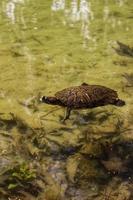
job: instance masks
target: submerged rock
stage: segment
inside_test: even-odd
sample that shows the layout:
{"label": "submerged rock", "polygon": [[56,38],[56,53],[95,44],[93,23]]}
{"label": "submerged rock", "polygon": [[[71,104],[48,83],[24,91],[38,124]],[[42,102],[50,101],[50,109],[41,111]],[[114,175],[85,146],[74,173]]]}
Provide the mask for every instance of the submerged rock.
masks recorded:
{"label": "submerged rock", "polygon": [[89,142],[85,144],[84,144],[80,150],[80,154],[81,153],[84,155],[86,155],[91,158],[97,158],[103,155],[101,154],[103,153],[102,150],[102,145],[98,142],[91,141],[93,142]]}
{"label": "submerged rock", "polygon": [[95,198],[95,200],[103,200],[107,199],[112,200],[128,200],[132,199],[132,189],[131,189],[133,186],[128,182],[123,181],[123,183],[121,179],[117,178],[113,178],[112,181],[109,182],[109,184],[105,185],[103,189],[98,196],[98,197]]}
{"label": "submerged rock", "polygon": [[105,168],[110,172],[115,173],[113,174],[118,173],[122,173],[127,171],[128,169],[126,165],[127,164],[125,160],[124,161],[121,159],[117,157],[111,157],[109,160],[105,161],[101,161]]}

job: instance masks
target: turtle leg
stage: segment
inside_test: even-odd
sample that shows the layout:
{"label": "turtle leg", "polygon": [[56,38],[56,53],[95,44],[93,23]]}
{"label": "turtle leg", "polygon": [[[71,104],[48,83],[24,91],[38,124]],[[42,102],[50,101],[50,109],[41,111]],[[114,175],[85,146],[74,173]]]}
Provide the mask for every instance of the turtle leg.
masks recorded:
{"label": "turtle leg", "polygon": [[64,117],[63,122],[65,122],[65,120],[69,119],[70,114],[71,112],[71,108],[67,107],[65,112],[65,116]]}

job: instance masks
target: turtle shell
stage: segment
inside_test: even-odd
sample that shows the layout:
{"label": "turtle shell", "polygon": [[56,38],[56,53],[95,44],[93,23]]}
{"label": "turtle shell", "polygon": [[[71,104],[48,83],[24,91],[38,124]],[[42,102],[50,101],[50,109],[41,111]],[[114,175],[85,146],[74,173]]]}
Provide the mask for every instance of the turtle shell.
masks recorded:
{"label": "turtle shell", "polygon": [[117,92],[111,89],[104,86],[96,85],[89,85],[84,83],[80,86],[77,86],[64,89],[60,91],[55,94],[56,98],[62,103],[62,105],[73,108],[89,108],[106,105],[109,104],[113,104],[114,100],[118,98]]}

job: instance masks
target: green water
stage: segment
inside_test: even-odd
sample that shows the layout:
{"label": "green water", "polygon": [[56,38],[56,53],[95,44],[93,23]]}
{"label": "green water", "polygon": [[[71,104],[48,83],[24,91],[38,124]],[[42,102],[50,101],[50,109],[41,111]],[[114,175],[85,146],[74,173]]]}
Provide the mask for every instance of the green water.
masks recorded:
{"label": "green water", "polygon": [[[131,144],[129,150],[127,143],[132,143],[133,137],[132,128],[133,102],[132,96],[133,88],[133,57],[126,54],[120,55],[115,49],[119,48],[117,41],[129,46],[131,49],[133,46],[133,41],[132,37],[133,33],[133,15],[132,0],[103,0],[99,1],[85,0],[44,0],[1,0],[0,5],[0,125],[1,129],[0,156],[1,163],[5,163],[0,168],[8,168],[17,164],[26,163],[37,172],[36,178],[33,172],[30,173],[33,182],[31,186],[35,192],[28,192],[23,185],[20,189],[20,195],[11,189],[12,184],[17,184],[8,180],[3,187],[4,180],[2,175],[0,183],[0,187],[1,199],[6,198],[13,200],[18,199],[59,200],[76,200],[105,199],[104,194],[104,182],[108,183],[107,188],[107,192],[111,190],[112,195],[111,200],[116,199],[132,199],[133,194],[129,188],[133,188],[132,183],[132,172],[127,170],[126,175],[118,176],[118,172],[114,176],[108,177],[108,171],[112,170],[104,163],[106,170],[101,167],[102,161],[98,162],[97,157],[101,159],[100,151],[104,154],[98,144],[101,140],[105,147],[106,140],[115,146],[117,150],[109,154],[111,162],[115,158],[119,157],[120,149],[123,153],[123,146],[127,150],[126,154],[122,153],[121,159],[131,158],[129,163],[133,163],[133,154],[130,158],[130,152],[133,148]],[[73,111],[70,119],[64,124],[60,121],[64,114],[64,109],[57,106],[53,106],[44,104],[40,104],[36,99],[42,95],[48,95],[52,96],[57,91],[70,86],[79,85],[84,82],[94,84],[104,85],[118,91],[119,97],[125,101],[126,105],[120,108],[109,106],[88,110]],[[116,194],[110,189],[116,185],[117,189]],[[94,155],[94,159],[89,160],[89,154]],[[121,189],[125,191],[126,196],[120,194]],[[21,182],[30,180],[26,176],[25,180],[18,180]],[[36,183],[41,190],[33,187]],[[15,167],[14,170],[22,171]],[[117,158],[117,162],[122,163]],[[27,169],[24,169],[28,175]]]}

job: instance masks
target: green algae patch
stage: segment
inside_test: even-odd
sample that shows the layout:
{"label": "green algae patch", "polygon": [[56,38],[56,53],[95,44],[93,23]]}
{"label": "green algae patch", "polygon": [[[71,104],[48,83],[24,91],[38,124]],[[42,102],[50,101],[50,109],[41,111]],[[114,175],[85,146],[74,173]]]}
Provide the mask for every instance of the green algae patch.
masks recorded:
{"label": "green algae patch", "polygon": [[8,183],[7,188],[7,189],[11,190],[15,189],[19,189],[17,188],[23,185],[24,188],[24,184],[27,182],[29,182],[36,178],[36,174],[35,170],[29,168],[29,166],[24,163],[20,164],[22,165],[15,166],[4,173],[6,174],[4,175],[8,174],[9,176],[8,180],[4,181]]}
{"label": "green algae patch", "polygon": [[35,178],[36,178],[36,172],[35,171],[31,169],[30,171],[30,168],[24,163],[25,164],[21,163],[23,164],[17,169],[17,168],[13,170],[11,174],[13,175],[11,176],[20,179],[18,180],[26,181],[31,180]]}
{"label": "green algae patch", "polygon": [[[35,180],[36,178],[37,180],[37,174],[36,170],[31,168],[28,164],[24,163],[19,164],[15,163],[17,164],[12,167],[11,167],[7,170],[1,174],[1,178],[0,187],[3,188],[5,195],[5,196],[9,196],[13,194],[19,194],[20,196],[24,193],[23,192],[31,193],[33,196],[37,196],[38,194],[41,190],[40,186],[39,186]],[[32,191],[31,189],[32,186]]]}

